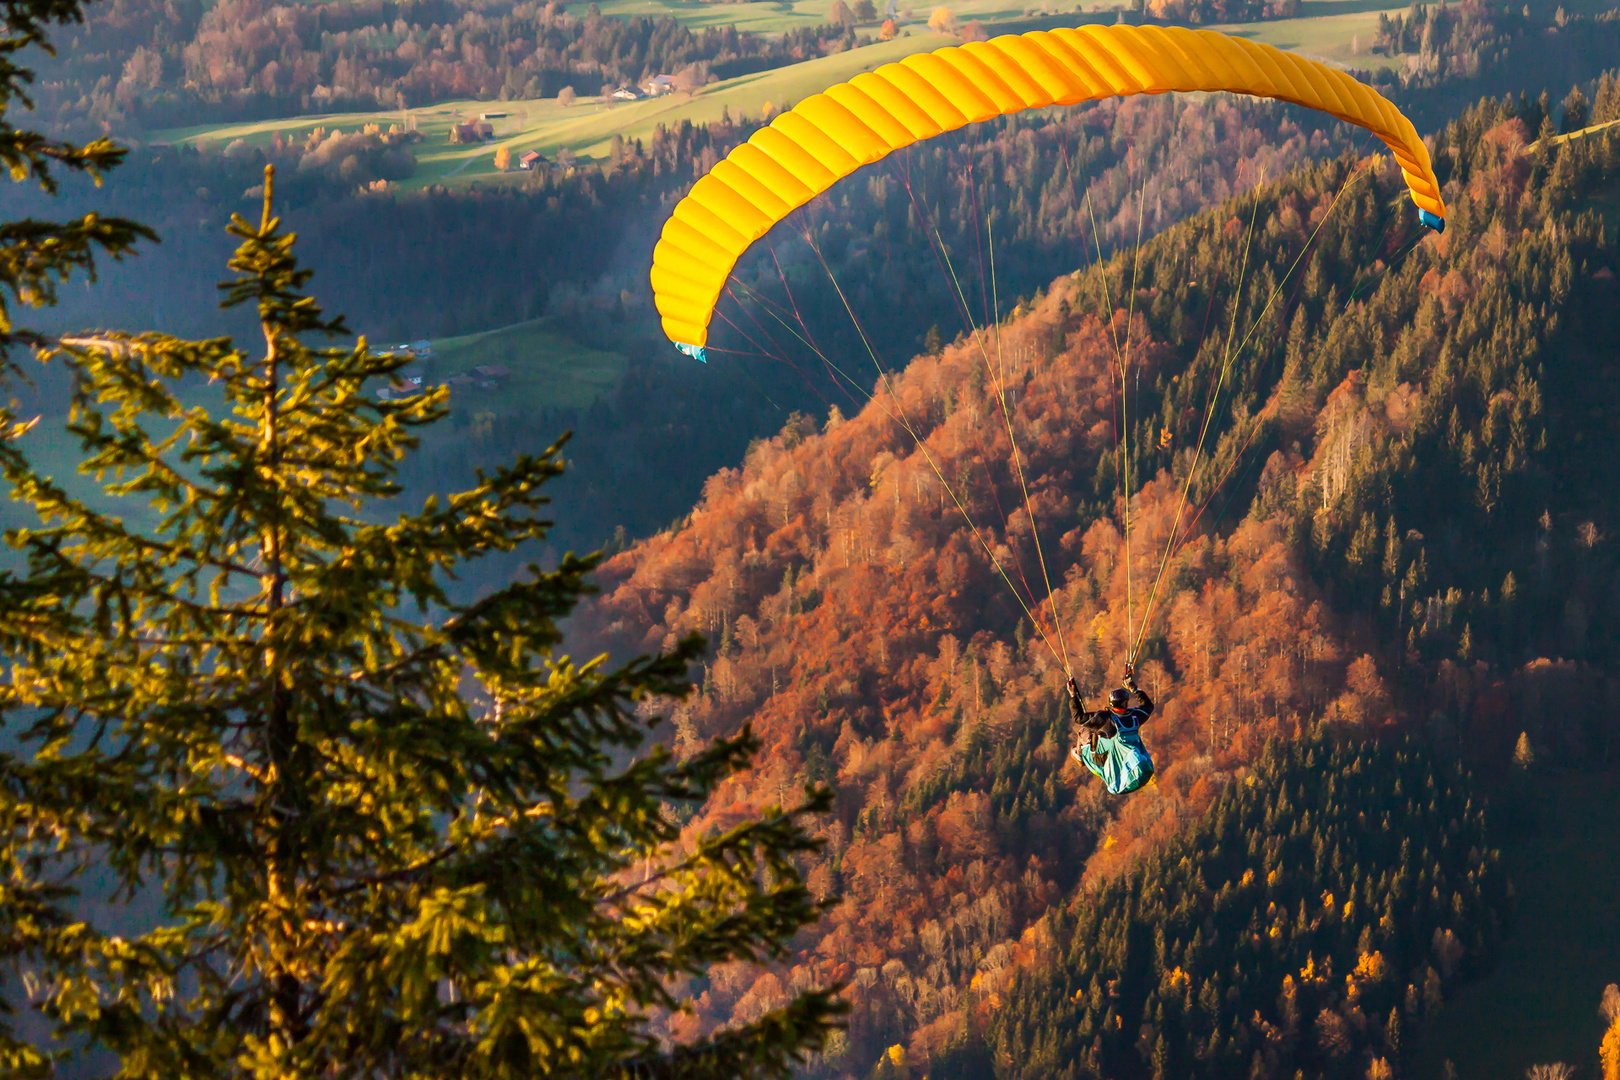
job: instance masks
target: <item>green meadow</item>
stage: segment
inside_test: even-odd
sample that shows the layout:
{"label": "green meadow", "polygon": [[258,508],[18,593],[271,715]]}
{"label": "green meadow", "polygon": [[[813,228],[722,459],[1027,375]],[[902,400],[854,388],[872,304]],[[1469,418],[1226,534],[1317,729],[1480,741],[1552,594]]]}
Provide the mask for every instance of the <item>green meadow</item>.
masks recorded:
{"label": "green meadow", "polygon": [[[505,102],[453,101],[415,110],[305,115],[281,120],[193,127],[154,132],[157,142],[206,144],[218,151],[238,139],[266,147],[276,131],[297,138],[317,127],[348,131],[368,124],[414,126],[424,138],[413,148],[419,164],[416,176],[397,185],[404,191],[441,183],[448,186],[516,182],[523,174],[515,169],[517,158],[531,149],[552,160],[562,150],[584,159],[605,158],[614,137],[648,140],[659,125],[699,124],[787,108],[819,90],[914,53],[943,47],[957,40],[908,24],[898,38],[768,71],[717,82],[697,91],[619,103],[583,95],[567,107],[552,99]],[[1302,18],[1231,25],[1219,29],[1333,63],[1364,67],[1387,66],[1396,61],[1367,53],[1380,11],[1400,11],[1383,0],[1306,0]],[[667,0],[610,0],[603,11],[624,16],[672,14],[698,24],[715,13],[761,31],[784,29],[802,15],[809,22],[820,4],[678,4]],[[1015,31],[1112,19],[1099,3],[1085,14],[1060,15],[1035,7],[1017,9],[989,0],[951,5],[959,20],[978,18],[991,30]],[[505,113],[491,119],[495,137],[485,144],[455,145],[448,140],[453,125],[486,113]],[[495,153],[502,145],[510,151],[515,168],[505,174],[495,169]]]}
{"label": "green meadow", "polygon": [[442,380],[481,365],[503,365],[512,373],[498,388],[458,387],[452,389],[452,408],[499,414],[525,414],[549,407],[584,407],[617,384],[626,362],[622,354],[585,347],[550,328],[547,320],[539,319],[478,333],[433,341],[433,356],[424,366],[434,380]]}

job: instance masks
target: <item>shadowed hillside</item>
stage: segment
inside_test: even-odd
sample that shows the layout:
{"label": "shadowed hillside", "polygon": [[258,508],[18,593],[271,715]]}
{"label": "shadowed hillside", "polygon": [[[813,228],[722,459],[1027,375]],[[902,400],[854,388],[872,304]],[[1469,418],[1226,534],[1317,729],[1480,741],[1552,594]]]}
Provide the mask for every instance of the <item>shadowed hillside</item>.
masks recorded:
{"label": "shadowed hillside", "polygon": [[[1592,719],[1532,733],[1567,760],[1614,752],[1614,719],[1598,707],[1613,687],[1611,495],[1577,486],[1582,467],[1558,454],[1551,421],[1580,406],[1579,391],[1543,373],[1613,327],[1612,284],[1598,221],[1575,212],[1583,192],[1606,182],[1617,147],[1593,140],[1571,152],[1531,147],[1511,106],[1485,103],[1436,141],[1453,216],[1444,237],[1417,234],[1392,166],[1339,160],[1171,229],[1130,259],[1061,280],[1003,325],[917,359],[856,416],[794,421],[735,468],[713,476],[690,519],[613,560],[591,626],[614,648],[656,648],[695,628],[715,642],[698,696],[675,706],[670,737],[679,753],[750,721],[768,746],[758,768],[703,810],[693,827],[724,825],[744,806],[786,801],[804,780],[829,781],[839,796],[811,882],[846,899],[782,972],[715,971],[676,1034],[759,1013],[795,985],[846,980],[855,1009],[847,1042],[817,1066],[826,1075],[864,1074],[879,1055],[920,1064],[984,1022],[989,993],[1032,955],[1027,936],[1051,904],[1102,883],[1198,815],[1273,735],[1291,739],[1318,719],[1345,733],[1413,724],[1501,769],[1522,724],[1540,725],[1549,693]],[[1146,734],[1162,768],[1157,786],[1115,801],[1065,763],[1064,656],[1089,692],[1113,681],[1142,622],[1142,683],[1161,705]],[[1130,548],[1123,543],[1116,347],[1129,341]],[[1182,526],[1207,507],[1157,575],[1186,487]],[[1028,482],[1027,505],[1009,447],[1009,421]],[[1210,395],[1210,436],[1194,451]],[[1056,601],[1044,607],[1043,555]],[[1251,273],[1234,288],[1246,242]],[[1032,623],[1001,571],[1040,617]],[[1228,352],[1222,328],[1249,342]],[[1134,305],[1119,284],[1135,274]]]}

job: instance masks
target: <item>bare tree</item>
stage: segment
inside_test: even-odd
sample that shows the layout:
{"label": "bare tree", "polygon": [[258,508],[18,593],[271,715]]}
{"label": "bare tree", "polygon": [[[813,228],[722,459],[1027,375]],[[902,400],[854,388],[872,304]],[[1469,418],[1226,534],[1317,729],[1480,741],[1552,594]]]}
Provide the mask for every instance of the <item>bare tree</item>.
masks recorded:
{"label": "bare tree", "polygon": [[1620,985],[1610,983],[1603,991],[1599,1008],[1604,1018],[1612,1024],[1620,1020]]}
{"label": "bare tree", "polygon": [[1526,1073],[1527,1080],[1569,1080],[1575,1073],[1574,1067],[1566,1063],[1558,1062],[1554,1063],[1533,1065]]}

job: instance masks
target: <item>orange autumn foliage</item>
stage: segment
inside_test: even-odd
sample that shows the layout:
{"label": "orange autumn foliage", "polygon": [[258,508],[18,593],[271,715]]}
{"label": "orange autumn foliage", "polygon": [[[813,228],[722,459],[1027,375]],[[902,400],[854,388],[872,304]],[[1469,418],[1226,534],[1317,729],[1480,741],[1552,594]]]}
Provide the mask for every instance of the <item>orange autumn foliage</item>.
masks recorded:
{"label": "orange autumn foliage", "polygon": [[[991,341],[974,337],[916,361],[857,415],[807,436],[797,429],[754,447],[743,466],[714,475],[687,523],[618,555],[602,569],[603,596],[582,619],[584,633],[614,651],[657,649],[696,629],[719,646],[701,673],[702,692],[670,709],[667,737],[679,754],[750,722],[766,745],[752,772],[734,779],[689,827],[726,827],[755,807],[791,801],[807,777],[833,785],[838,808],[821,827],[827,849],[806,869],[817,892],[840,892],[844,903],[801,939],[786,972],[760,972],[749,986],[712,983],[671,1033],[682,1036],[763,1008],[789,987],[845,979],[854,1008],[848,1039],[862,1061],[911,1036],[914,1058],[959,1028],[960,1009],[1000,983],[1042,912],[1076,885],[1112,875],[1201,810],[1272,734],[1292,734],[1321,711],[1363,726],[1388,720],[1391,705],[1375,666],[1329,612],[1294,559],[1281,522],[1249,519],[1219,534],[1201,533],[1174,549],[1150,611],[1147,600],[1177,516],[1181,485],[1164,475],[1132,494],[1129,552],[1118,519],[1085,509],[1086,489],[1102,455],[1115,452],[1112,336],[1127,333],[1123,310],[1107,325],[1087,315],[1066,278]],[[1113,682],[1136,632],[1144,638],[1140,680],[1160,705],[1145,734],[1160,768],[1158,784],[1116,801],[1067,759],[1064,658],[1092,695]],[[1151,379],[1168,358],[1136,319],[1132,361]],[[1025,508],[997,392],[1004,393],[1030,488]],[[1034,539],[1038,531],[1054,591],[1049,604]],[[996,565],[998,561],[1046,631],[1037,630]],[[980,767],[991,756],[1003,779]]]}

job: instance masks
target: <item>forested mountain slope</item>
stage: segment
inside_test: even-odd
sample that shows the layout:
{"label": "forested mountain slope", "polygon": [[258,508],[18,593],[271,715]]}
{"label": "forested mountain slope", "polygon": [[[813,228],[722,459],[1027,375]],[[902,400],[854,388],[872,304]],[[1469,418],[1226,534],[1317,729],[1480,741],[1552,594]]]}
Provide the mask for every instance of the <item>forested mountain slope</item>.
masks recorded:
{"label": "forested mountain slope", "polygon": [[[1519,731],[1567,762],[1605,760],[1615,750],[1616,580],[1608,538],[1616,523],[1614,485],[1593,483],[1614,468],[1613,363],[1597,346],[1619,332],[1609,245],[1582,200],[1612,175],[1620,143],[1535,146],[1513,105],[1485,102],[1452,125],[1434,147],[1452,216],[1445,236],[1419,235],[1391,164],[1343,160],[1307,169],[1176,227],[1104,268],[1060,279],[1003,325],[916,359],[855,416],[795,421],[711,481],[690,519],[611,561],[587,631],[616,649],[656,648],[694,628],[715,641],[698,696],[676,705],[670,738],[679,752],[750,721],[767,743],[758,768],[701,811],[692,828],[724,824],[742,806],[784,801],[805,779],[829,781],[839,796],[811,882],[846,899],[784,971],[716,970],[677,1033],[757,1014],[795,985],[846,979],[855,1008],[847,1040],[816,1067],[824,1075],[864,1074],[879,1057],[923,1063],[989,1022],[993,987],[1033,954],[1031,933],[1050,907],[1097,888],[1202,813],[1274,736],[1291,740],[1320,722],[1345,735],[1415,725],[1493,768],[1504,767]],[[1147,734],[1161,767],[1158,785],[1114,801],[1065,763],[1064,654],[1088,690],[1113,680],[1143,622],[1142,682],[1161,704]],[[1114,343],[1129,340],[1130,547],[1124,545]],[[994,564],[1044,602],[1038,533],[1064,640],[1037,633]],[[1153,605],[1146,604],[1186,486],[1190,508],[1206,507],[1190,539],[1174,544]],[[1002,401],[1024,465],[1028,504],[1012,465]],[[1193,449],[1213,392],[1205,452]],[[1248,345],[1225,349],[1226,326]]]}
{"label": "forested mountain slope", "polygon": [[[1122,878],[1041,926],[1046,963],[1030,976],[1017,976],[1004,994],[1007,1008],[990,1010],[990,1045],[1005,1077],[1041,1077],[1392,1076],[1411,1031],[1441,1013],[1444,987],[1465,970],[1482,971],[1501,936],[1510,891],[1467,774],[1398,739],[1393,746],[1340,747],[1319,736],[1270,748],[1243,783],[1229,785],[1202,819]],[[972,1051],[966,1041],[950,1058],[972,1070]]]}

